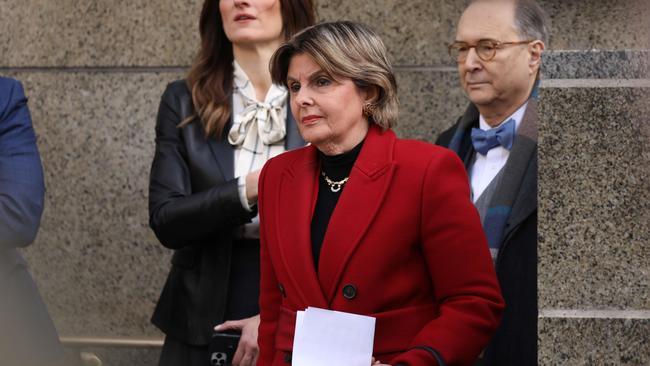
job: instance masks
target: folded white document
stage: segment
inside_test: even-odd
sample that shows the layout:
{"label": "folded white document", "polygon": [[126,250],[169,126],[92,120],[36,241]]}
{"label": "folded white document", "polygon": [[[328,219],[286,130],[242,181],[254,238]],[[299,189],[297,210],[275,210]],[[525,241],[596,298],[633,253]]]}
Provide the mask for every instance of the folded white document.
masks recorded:
{"label": "folded white document", "polygon": [[354,314],[309,307],[304,311],[298,311],[297,316],[292,355],[292,366],[367,366],[371,364],[375,327],[375,318]]}

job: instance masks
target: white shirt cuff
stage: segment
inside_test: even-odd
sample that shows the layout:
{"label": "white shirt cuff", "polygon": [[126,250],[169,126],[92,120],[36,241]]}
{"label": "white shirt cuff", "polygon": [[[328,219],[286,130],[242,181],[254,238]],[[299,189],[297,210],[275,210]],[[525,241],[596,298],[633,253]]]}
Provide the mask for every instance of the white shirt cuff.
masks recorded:
{"label": "white shirt cuff", "polygon": [[248,201],[246,193],[246,181],[245,176],[242,176],[238,177],[238,188],[240,200],[243,208],[249,212],[252,212],[251,204]]}

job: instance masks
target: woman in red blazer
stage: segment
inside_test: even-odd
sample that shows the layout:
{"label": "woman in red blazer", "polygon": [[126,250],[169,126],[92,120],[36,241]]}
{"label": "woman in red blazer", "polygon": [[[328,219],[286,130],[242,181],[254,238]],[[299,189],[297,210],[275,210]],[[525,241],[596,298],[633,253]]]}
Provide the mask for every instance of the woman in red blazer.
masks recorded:
{"label": "woman in red blazer", "polygon": [[258,365],[287,365],[291,358],[296,312],[310,306],[376,317],[373,357],[384,364],[417,366],[432,365],[471,365],[488,342],[499,322],[503,303],[478,215],[471,202],[466,174],[461,162],[451,151],[422,142],[398,139],[390,128],[397,118],[396,82],[383,44],[376,34],[364,26],[349,22],[333,22],[313,26],[296,35],[276,52],[270,65],[274,82],[286,85],[290,94],[290,104],[301,134],[311,145],[279,156],[267,162],[260,176],[259,205],[261,220],[261,279],[259,344],[260,352]]}

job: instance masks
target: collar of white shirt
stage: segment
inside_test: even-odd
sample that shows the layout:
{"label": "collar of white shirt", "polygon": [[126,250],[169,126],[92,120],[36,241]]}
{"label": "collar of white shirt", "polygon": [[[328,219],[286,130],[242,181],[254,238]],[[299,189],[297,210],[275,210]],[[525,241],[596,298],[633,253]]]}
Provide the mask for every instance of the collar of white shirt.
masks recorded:
{"label": "collar of white shirt", "polygon": [[[480,196],[500,171],[505,165],[509,156],[510,151],[500,146],[498,146],[488,151],[485,156],[477,153],[470,169],[470,176],[472,192],[472,198],[475,203]],[[516,129],[518,129],[525,113],[528,102],[526,102],[514,113],[499,124],[511,119],[515,120]],[[486,130],[499,127],[497,126],[493,127],[489,126],[482,115],[479,118],[479,129]]]}
{"label": "collar of white shirt", "polygon": [[510,116],[502,121],[498,126],[492,127],[487,123],[482,115],[479,116],[479,128],[482,130],[488,130],[494,128],[498,128],[502,124],[511,119],[515,119],[516,129],[517,130],[522,120],[525,113],[528,102],[526,102]]}

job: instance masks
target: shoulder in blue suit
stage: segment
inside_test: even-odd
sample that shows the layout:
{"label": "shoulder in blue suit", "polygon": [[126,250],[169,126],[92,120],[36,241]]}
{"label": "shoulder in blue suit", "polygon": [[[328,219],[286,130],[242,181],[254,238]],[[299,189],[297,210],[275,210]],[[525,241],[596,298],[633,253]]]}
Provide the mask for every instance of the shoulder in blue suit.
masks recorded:
{"label": "shoulder in blue suit", "polygon": [[28,245],[35,239],[43,209],[44,183],[42,168],[27,102],[21,83],[16,80],[8,78],[0,78],[0,248],[7,248]]}

